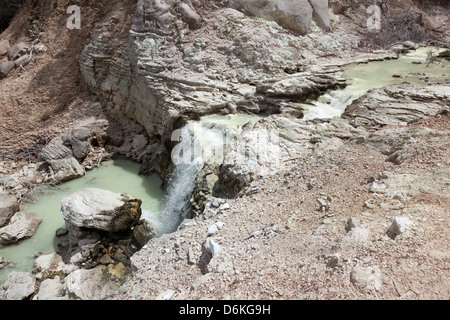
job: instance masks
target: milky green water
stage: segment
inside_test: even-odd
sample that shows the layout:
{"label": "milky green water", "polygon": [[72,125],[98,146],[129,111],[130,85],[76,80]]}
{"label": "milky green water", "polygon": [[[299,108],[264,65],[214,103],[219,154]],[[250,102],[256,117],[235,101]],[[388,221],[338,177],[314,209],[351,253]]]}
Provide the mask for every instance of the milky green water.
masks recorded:
{"label": "milky green water", "polygon": [[34,212],[42,216],[42,222],[34,236],[15,245],[4,246],[0,245],[0,256],[14,263],[14,267],[6,267],[0,271],[0,283],[3,283],[5,277],[12,271],[25,271],[29,272],[33,269],[34,255],[38,251],[47,252],[57,251],[57,243],[62,239],[55,236],[56,230],[66,226],[60,212],[60,202],[62,198],[78,190],[88,187],[99,188],[118,193],[127,193],[142,200],[143,218],[153,221],[157,224],[163,201],[163,193],[161,187],[162,182],[158,175],[142,176],[138,175],[139,169],[139,164],[128,160],[119,159],[101,163],[100,167],[87,172],[85,176],[62,184],[57,187],[45,187],[39,194],[35,202],[23,204],[21,210]]}
{"label": "milky green water", "polygon": [[[351,102],[360,97],[369,90],[383,87],[387,85],[408,82],[424,85],[428,85],[424,77],[431,76],[440,76],[444,74],[450,75],[450,61],[442,60],[440,64],[436,63],[427,65],[427,54],[431,49],[434,56],[445,49],[434,47],[423,47],[401,56],[397,59],[372,62],[365,64],[352,65],[345,68],[344,77],[351,80],[351,84],[341,90],[330,91],[322,96],[316,101],[310,104],[299,104],[306,109],[304,119],[309,120],[319,118],[326,118],[339,117],[351,103]],[[392,76],[396,74],[400,75],[400,79]],[[421,62],[421,64],[414,64],[411,62]]]}

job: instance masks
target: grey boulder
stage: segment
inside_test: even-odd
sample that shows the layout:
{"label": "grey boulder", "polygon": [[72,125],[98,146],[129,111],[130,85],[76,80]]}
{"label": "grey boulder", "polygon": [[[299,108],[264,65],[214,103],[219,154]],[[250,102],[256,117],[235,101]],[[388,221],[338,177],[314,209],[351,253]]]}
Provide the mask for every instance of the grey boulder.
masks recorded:
{"label": "grey boulder", "polygon": [[25,239],[32,237],[35,233],[37,229],[42,221],[42,218],[38,214],[30,212],[17,212],[11,219],[10,223],[6,226],[0,229],[0,244],[5,245],[13,244]]}
{"label": "grey boulder", "polygon": [[15,213],[19,211],[19,203],[16,198],[15,196],[9,194],[4,192],[0,192],[0,227],[3,227],[10,219]]}
{"label": "grey boulder", "polygon": [[[139,221],[141,214],[141,200],[133,197],[124,193],[120,194],[105,190],[93,188],[85,188],[74,193],[66,197],[61,200],[61,214],[66,222],[66,225],[84,228],[100,230],[110,232],[120,232],[129,230]],[[69,234],[71,232],[69,227]]]}
{"label": "grey boulder", "polygon": [[60,183],[74,179],[82,176],[85,174],[85,170],[74,157],[71,149],[61,144],[59,145],[51,145],[44,148],[41,152],[39,156],[39,160],[44,162],[48,164],[53,179],[56,183]]}
{"label": "grey boulder", "polygon": [[0,300],[24,300],[30,297],[34,293],[36,280],[30,273],[26,272],[19,272],[13,271],[8,275],[0,289]]}
{"label": "grey boulder", "polygon": [[10,71],[15,67],[15,63],[11,61],[7,61],[1,64],[0,65],[0,79],[7,77]]}

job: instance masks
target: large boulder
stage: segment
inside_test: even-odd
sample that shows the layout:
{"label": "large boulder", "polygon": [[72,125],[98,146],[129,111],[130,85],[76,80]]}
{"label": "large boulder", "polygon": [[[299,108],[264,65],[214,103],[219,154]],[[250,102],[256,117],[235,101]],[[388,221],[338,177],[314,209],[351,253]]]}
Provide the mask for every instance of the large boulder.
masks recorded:
{"label": "large boulder", "polygon": [[20,210],[19,202],[17,200],[15,196],[9,194],[4,192],[0,192],[0,228],[7,224],[10,219],[14,214]]}
{"label": "large boulder", "polygon": [[111,281],[111,277],[107,271],[107,267],[102,266],[87,270],[88,269],[79,269],[72,272],[65,278],[65,283],[69,297],[72,299],[81,300],[101,300],[111,298],[119,288],[120,284],[114,281]]}
{"label": "large boulder", "polygon": [[34,293],[36,280],[30,273],[26,272],[17,272],[13,271],[8,275],[0,289],[0,300],[24,300],[30,297]]}
{"label": "large boulder", "polygon": [[33,297],[33,300],[67,300],[66,291],[64,285],[60,279],[58,275],[53,279],[47,279],[43,281],[40,285],[38,293]]}
{"label": "large boulder", "polygon": [[7,77],[7,76],[11,70],[15,67],[15,63],[11,61],[7,61],[0,64],[0,79]]}
{"label": "large boulder", "polygon": [[66,146],[71,148],[73,156],[79,161],[85,158],[89,154],[91,146],[91,134],[89,130],[82,128],[78,128],[80,129],[75,129],[70,132],[62,137],[63,143]]}
{"label": "large boulder", "polygon": [[28,46],[26,43],[22,42],[15,44],[9,48],[8,53],[7,51],[8,57],[8,58],[10,61],[14,61],[15,60],[27,52],[28,48]]}
{"label": "large boulder", "polygon": [[62,257],[55,252],[47,254],[43,254],[39,256],[35,259],[33,272],[36,278],[40,279],[40,278],[52,276],[54,274],[59,273],[63,271],[66,265],[63,261]]}
{"label": "large boulder", "polygon": [[16,243],[22,240],[32,237],[36,231],[43,219],[37,214],[32,212],[17,212],[11,219],[10,223],[6,226],[0,229],[0,244],[5,245]]}
{"label": "large boulder", "polygon": [[120,194],[105,190],[93,188],[85,188],[74,193],[66,197],[61,200],[61,213],[69,228],[69,235],[71,231],[70,226],[74,226],[80,228],[94,229],[109,232],[121,232],[130,230],[139,220],[141,215],[141,200],[133,197],[124,193]]}
{"label": "large boulder", "polygon": [[233,0],[232,5],[236,8],[254,16],[275,21],[284,28],[288,29],[300,34],[307,34],[310,30],[313,12],[313,9],[308,1],[309,0]]}
{"label": "large boulder", "polygon": [[330,31],[331,29],[331,24],[330,20],[329,9],[328,0],[308,0],[311,5],[313,9],[313,19],[320,28],[326,31]]}
{"label": "large boulder", "polygon": [[58,145],[51,145],[44,148],[41,152],[39,156],[39,160],[45,162],[49,167],[49,169],[52,174],[51,176],[56,183],[60,183],[83,176],[85,174],[85,170],[74,157],[71,149],[64,145],[60,144]]}

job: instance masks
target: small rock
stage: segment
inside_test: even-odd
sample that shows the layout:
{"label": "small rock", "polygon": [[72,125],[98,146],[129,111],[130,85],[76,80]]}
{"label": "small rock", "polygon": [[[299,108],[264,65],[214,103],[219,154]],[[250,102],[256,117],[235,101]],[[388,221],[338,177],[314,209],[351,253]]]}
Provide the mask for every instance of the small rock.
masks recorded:
{"label": "small rock", "polygon": [[352,217],[350,218],[349,218],[346,224],[345,228],[346,232],[348,232],[355,228],[360,226],[360,223],[358,219]]}
{"label": "small rock", "polygon": [[207,251],[212,254],[213,257],[217,255],[218,255],[221,250],[221,248],[212,238],[208,238],[205,242],[204,246]]}
{"label": "small rock", "polygon": [[36,231],[42,221],[42,219],[38,214],[30,212],[17,212],[11,219],[10,224],[0,229],[0,244],[6,245],[19,242],[20,241],[32,237]]}
{"label": "small rock", "polygon": [[316,200],[318,201],[318,202],[322,207],[326,207],[327,205],[327,204],[326,200],[320,198]]}
{"label": "small rock", "polygon": [[418,48],[419,46],[415,43],[411,41],[405,41],[403,44],[404,47],[408,49],[414,50]]}
{"label": "small rock", "polygon": [[384,209],[389,211],[390,210],[399,210],[404,208],[404,207],[403,203],[398,200],[393,200],[389,202],[386,202],[380,203],[380,207]]}
{"label": "small rock", "polygon": [[156,298],[156,300],[170,300],[173,296],[175,293],[175,291],[170,289],[169,289],[159,294]]}
{"label": "small rock", "polygon": [[186,22],[189,26],[190,29],[194,30],[200,28],[200,27],[202,23],[202,19],[200,15],[186,3],[180,3],[179,5],[179,9],[181,14]]}
{"label": "small rock", "polygon": [[231,207],[229,203],[225,203],[221,205],[219,209],[222,210],[226,210],[231,208],[229,207]]}
{"label": "small rock", "polygon": [[28,46],[26,43],[22,42],[19,43],[14,45],[9,48],[8,53],[8,59],[11,61],[13,61],[20,57],[21,55],[27,51],[28,47]]}
{"label": "small rock", "polygon": [[33,300],[59,300],[68,299],[65,295],[65,290],[64,286],[59,277],[60,276],[57,276],[53,279],[47,279],[42,282],[39,288],[39,290],[37,294],[33,298]]}
{"label": "small rock", "polygon": [[384,193],[386,189],[386,185],[385,184],[381,184],[374,182],[373,182],[369,184],[367,188],[369,192],[376,193]]}
{"label": "small rock", "polygon": [[79,269],[72,272],[66,276],[64,280],[68,295],[71,299],[84,300],[104,300],[112,297],[121,286],[116,282],[111,280],[108,276],[107,267],[103,266],[98,266],[92,269]]}
{"label": "small rock", "polygon": [[211,206],[216,207],[214,208],[218,208],[220,205],[219,200],[217,198],[213,198],[211,202]]}
{"label": "small rock", "polygon": [[215,224],[214,224],[210,226],[207,231],[207,236],[210,236],[216,234],[218,231],[217,225]]}
{"label": "small rock", "polygon": [[350,277],[351,282],[355,285],[355,287],[361,290],[366,289],[372,290],[374,289],[378,291],[382,285],[381,272],[377,266],[372,267],[368,267],[356,266],[352,271]]}
{"label": "small rock", "polygon": [[149,221],[143,219],[138,222],[138,225],[135,226],[133,230],[133,236],[137,243],[142,247],[148,242],[148,241],[156,236],[156,232],[154,228]]}
{"label": "small rock", "polygon": [[413,224],[413,223],[409,218],[405,217],[395,217],[391,225],[386,234],[392,239],[394,239],[399,235],[400,235],[405,232],[406,228],[407,228]]}
{"label": "small rock", "polygon": [[313,189],[313,188],[315,184],[316,178],[312,178],[308,183],[307,187],[309,191],[310,190]]}
{"label": "small rock", "polygon": [[355,141],[356,144],[362,144],[366,142],[366,137],[364,136],[358,136]]}
{"label": "small rock", "polygon": [[191,247],[190,249],[189,247],[188,252],[187,258],[188,260],[188,264],[193,265],[197,264],[196,263],[196,261],[194,253]]}
{"label": "small rock", "polygon": [[218,230],[219,230],[223,227],[224,223],[220,221],[216,222],[215,225],[216,225]]}
{"label": "small rock", "polygon": [[2,40],[4,41],[0,41],[0,56],[2,56],[6,54],[7,54],[9,47],[9,41],[7,40]]}
{"label": "small rock", "polygon": [[19,58],[14,61],[15,67],[22,67],[26,65],[30,62],[30,57],[27,55],[25,55]]}
{"label": "small rock", "polygon": [[57,272],[63,271],[65,267],[65,263],[63,262],[62,257],[55,252],[41,255],[35,259],[33,273],[39,273],[39,278],[42,278],[44,276],[50,275]]}
{"label": "small rock", "polygon": [[0,227],[3,227],[10,219],[15,213],[19,211],[20,207],[19,203],[17,200],[15,196],[9,194],[4,192],[0,192]]}
{"label": "small rock", "polygon": [[339,266],[340,254],[335,254],[331,256],[328,259],[326,266],[333,269]]}
{"label": "small rock", "polygon": [[68,232],[69,231],[65,228],[59,228],[56,232],[56,236],[59,237],[60,237],[67,234]]}

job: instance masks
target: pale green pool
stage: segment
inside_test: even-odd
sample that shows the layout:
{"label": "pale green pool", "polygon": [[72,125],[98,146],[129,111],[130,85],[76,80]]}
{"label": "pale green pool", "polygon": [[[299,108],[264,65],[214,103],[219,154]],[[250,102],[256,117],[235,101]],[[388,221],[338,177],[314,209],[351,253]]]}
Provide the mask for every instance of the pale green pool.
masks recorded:
{"label": "pale green pool", "polygon": [[15,245],[4,246],[0,245],[0,256],[14,263],[14,268],[6,267],[0,271],[0,284],[3,283],[5,277],[12,271],[25,271],[29,272],[33,269],[34,255],[38,251],[47,252],[56,251],[59,240],[55,235],[57,229],[66,226],[60,212],[60,202],[62,198],[80,189],[87,187],[99,188],[119,193],[127,193],[142,200],[143,218],[149,219],[157,225],[163,201],[163,193],[161,187],[162,182],[157,174],[146,176],[138,175],[139,169],[139,164],[129,160],[119,159],[103,162],[100,167],[87,172],[85,176],[62,184],[57,187],[45,188],[45,193],[38,196],[35,203],[22,204],[22,210],[35,212],[42,217],[42,222],[34,236]]}

